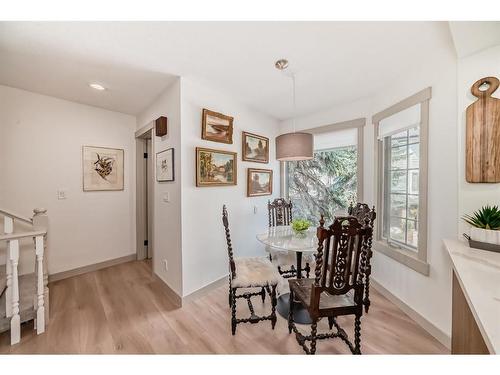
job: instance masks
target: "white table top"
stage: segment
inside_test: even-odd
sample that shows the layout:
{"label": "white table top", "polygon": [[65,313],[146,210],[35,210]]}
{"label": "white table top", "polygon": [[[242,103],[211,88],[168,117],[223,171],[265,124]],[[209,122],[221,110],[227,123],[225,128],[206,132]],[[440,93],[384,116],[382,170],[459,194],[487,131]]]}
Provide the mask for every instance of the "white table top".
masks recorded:
{"label": "white table top", "polygon": [[444,243],[452,261],[455,273],[486,344],[491,353],[500,354],[500,253],[470,248],[466,242],[455,239],[445,239]]}
{"label": "white table top", "polygon": [[300,236],[296,235],[291,226],[278,226],[269,228],[267,232],[256,235],[257,239],[264,244],[278,250],[298,252],[315,252],[318,246],[318,242],[316,234],[316,228],[309,228],[304,234],[304,236]]}

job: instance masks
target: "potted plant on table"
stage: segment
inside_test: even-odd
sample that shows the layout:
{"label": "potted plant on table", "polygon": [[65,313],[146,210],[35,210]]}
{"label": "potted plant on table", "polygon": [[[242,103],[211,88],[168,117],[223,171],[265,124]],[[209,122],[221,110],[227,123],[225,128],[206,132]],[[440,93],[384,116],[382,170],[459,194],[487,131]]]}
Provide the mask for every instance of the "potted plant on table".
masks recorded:
{"label": "potted plant on table", "polygon": [[487,205],[476,211],[471,215],[463,215],[463,220],[472,226],[470,234],[470,238],[475,241],[500,245],[500,210],[498,206],[491,206]]}
{"label": "potted plant on table", "polygon": [[305,233],[309,228],[311,224],[308,220],[302,219],[292,220],[292,228],[298,237],[299,236],[305,236]]}

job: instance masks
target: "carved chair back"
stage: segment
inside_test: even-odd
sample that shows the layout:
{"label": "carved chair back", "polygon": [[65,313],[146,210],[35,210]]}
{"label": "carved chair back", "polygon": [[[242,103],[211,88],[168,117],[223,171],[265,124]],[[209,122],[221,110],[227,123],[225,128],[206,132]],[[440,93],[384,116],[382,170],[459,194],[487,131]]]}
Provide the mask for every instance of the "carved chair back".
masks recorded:
{"label": "carved chair back", "polygon": [[228,216],[226,205],[223,205],[222,216],[222,220],[225,230],[228,254],[229,261],[229,265],[230,275],[233,280],[236,275],[236,267],[235,265],[233,252],[230,234]]}
{"label": "carved chair back", "polygon": [[292,202],[287,200],[283,198],[277,198],[272,202],[268,200],[268,207],[269,227],[290,225],[292,221]]}
{"label": "carved chair back", "polygon": [[364,224],[368,218],[369,224],[373,229],[374,222],[376,217],[375,206],[371,209],[367,204],[358,202],[354,207],[351,203],[348,209],[348,214],[357,218],[360,223]]}
{"label": "carved chair back", "polygon": [[320,293],[325,292],[335,295],[345,294],[354,288],[355,294],[354,298],[357,305],[362,303],[364,269],[368,247],[368,239],[372,232],[372,228],[367,225],[361,225],[356,217],[348,216],[346,217],[337,217],[329,228],[323,228],[323,218],[317,230],[318,244],[316,259],[315,280],[311,293],[311,306],[319,310]]}

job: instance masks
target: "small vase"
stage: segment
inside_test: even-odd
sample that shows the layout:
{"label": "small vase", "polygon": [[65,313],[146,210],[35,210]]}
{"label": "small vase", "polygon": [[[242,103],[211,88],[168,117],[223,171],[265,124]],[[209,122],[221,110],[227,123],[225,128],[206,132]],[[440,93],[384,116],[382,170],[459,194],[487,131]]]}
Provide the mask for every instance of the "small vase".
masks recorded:
{"label": "small vase", "polygon": [[306,231],[308,230],[304,230],[300,231],[294,230],[295,234],[296,237],[299,238],[305,238],[306,236]]}

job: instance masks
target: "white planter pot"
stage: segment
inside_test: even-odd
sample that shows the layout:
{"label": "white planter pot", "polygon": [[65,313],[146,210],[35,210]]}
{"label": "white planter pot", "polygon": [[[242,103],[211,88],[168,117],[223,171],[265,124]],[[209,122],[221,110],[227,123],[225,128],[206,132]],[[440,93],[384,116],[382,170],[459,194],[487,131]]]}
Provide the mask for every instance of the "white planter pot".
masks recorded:
{"label": "white planter pot", "polygon": [[472,227],[471,229],[470,236],[472,240],[482,242],[500,245],[500,231],[498,230],[489,230],[478,228]]}

